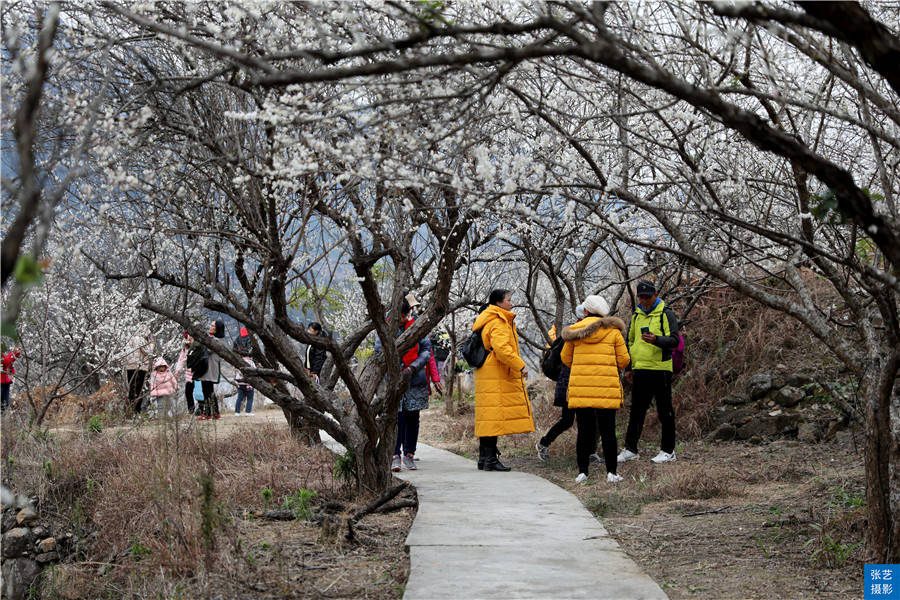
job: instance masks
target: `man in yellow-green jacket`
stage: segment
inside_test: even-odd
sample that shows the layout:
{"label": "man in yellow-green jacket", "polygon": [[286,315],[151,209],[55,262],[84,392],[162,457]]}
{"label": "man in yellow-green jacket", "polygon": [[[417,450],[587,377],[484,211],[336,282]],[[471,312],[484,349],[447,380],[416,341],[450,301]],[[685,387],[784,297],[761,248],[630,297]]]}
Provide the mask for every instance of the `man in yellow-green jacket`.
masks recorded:
{"label": "man in yellow-green jacket", "polygon": [[678,345],[678,322],[674,314],[659,297],[655,285],[647,280],[638,281],[636,292],[638,304],[631,319],[626,339],[632,363],[626,369],[625,380],[632,384],[632,402],[624,448],[617,458],[618,463],[638,459],[638,445],[647,411],[654,397],[662,430],[660,452],[651,460],[657,464],[676,460],[675,449],[675,421],[671,391],[673,371],[672,352]]}

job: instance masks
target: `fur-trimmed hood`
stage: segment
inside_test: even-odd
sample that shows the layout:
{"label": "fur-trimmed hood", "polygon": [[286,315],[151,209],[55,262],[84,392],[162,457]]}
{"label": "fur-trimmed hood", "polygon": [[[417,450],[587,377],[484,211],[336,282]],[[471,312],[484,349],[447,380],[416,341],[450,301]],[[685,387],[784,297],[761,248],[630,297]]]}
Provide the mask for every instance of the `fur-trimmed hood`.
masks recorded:
{"label": "fur-trimmed hood", "polygon": [[604,329],[617,329],[624,335],[626,328],[625,322],[616,317],[601,317],[589,316],[581,321],[566,327],[562,331],[561,336],[566,342],[582,340],[587,341],[588,343],[600,341],[604,335],[600,334],[595,340],[588,339]]}

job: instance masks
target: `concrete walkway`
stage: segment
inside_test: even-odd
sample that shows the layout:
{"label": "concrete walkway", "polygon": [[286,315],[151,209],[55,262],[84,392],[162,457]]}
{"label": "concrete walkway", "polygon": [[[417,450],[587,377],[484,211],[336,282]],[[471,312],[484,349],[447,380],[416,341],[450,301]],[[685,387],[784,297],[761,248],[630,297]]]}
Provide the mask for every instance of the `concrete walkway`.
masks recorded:
{"label": "concrete walkway", "polygon": [[419,502],[418,512],[407,539],[412,568],[403,599],[503,600],[509,598],[627,600],[667,598],[661,588],[632,561],[574,495],[537,476],[518,472],[499,473],[478,471],[474,462],[451,453],[420,444],[417,453],[419,469],[397,474],[416,485]]}

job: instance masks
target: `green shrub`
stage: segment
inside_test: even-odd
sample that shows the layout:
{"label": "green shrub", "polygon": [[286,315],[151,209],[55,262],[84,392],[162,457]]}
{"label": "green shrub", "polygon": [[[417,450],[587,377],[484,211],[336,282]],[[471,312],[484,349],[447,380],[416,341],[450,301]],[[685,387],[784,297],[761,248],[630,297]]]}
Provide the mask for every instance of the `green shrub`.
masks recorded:
{"label": "green shrub", "polygon": [[297,520],[309,520],[312,516],[311,500],[317,496],[317,492],[303,488],[291,493],[283,497],[281,509],[292,511]]}

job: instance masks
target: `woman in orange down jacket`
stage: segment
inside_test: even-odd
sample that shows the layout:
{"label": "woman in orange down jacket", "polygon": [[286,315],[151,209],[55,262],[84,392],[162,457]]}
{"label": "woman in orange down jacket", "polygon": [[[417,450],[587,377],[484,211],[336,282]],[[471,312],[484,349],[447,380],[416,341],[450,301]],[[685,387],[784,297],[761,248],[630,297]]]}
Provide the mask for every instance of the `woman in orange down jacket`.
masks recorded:
{"label": "woman in orange down jacket", "polygon": [[473,331],[481,331],[482,342],[489,353],[485,362],[475,373],[475,434],[479,439],[479,450],[478,469],[489,471],[510,471],[498,460],[497,436],[535,431],[530,403],[525,387],[527,368],[520,355],[518,337],[514,323],[515,315],[512,311],[511,292],[504,289],[496,289],[491,292],[488,305],[478,316],[473,326]]}
{"label": "woman in orange down jacket", "polygon": [[576,456],[579,473],[576,479],[576,483],[586,483],[588,477],[590,457],[595,447],[597,426],[601,437],[604,459],[607,469],[607,481],[613,483],[623,479],[616,473],[617,461],[617,446],[615,434],[615,413],[623,404],[623,392],[619,372],[629,364],[630,358],[623,336],[626,324],[620,319],[608,316],[609,309],[607,301],[602,296],[590,295],[583,302],[585,319],[563,329],[561,335],[565,342],[561,354],[562,363],[570,367],[570,372],[567,395],[568,407],[575,411],[578,428],[576,443]]}

